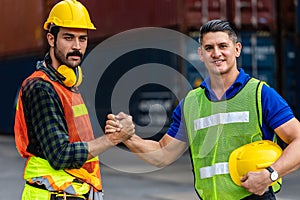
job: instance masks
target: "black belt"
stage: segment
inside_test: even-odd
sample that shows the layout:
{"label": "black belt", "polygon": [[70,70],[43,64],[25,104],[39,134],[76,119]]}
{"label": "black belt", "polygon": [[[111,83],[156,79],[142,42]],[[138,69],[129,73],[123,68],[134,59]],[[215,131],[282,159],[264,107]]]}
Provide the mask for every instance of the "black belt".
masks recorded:
{"label": "black belt", "polygon": [[44,184],[31,183],[27,181],[26,180],[26,184],[27,184],[33,187],[40,189],[46,190],[50,192],[51,193],[50,200],[65,200],[63,199],[72,200],[84,200],[88,199],[88,197],[89,193],[85,194],[81,196],[76,196],[67,194],[63,192],[52,192],[48,190],[47,189]]}
{"label": "black belt", "polygon": [[87,197],[83,196],[72,196],[61,193],[57,193],[59,194],[51,194],[50,199],[51,200],[87,200]]}

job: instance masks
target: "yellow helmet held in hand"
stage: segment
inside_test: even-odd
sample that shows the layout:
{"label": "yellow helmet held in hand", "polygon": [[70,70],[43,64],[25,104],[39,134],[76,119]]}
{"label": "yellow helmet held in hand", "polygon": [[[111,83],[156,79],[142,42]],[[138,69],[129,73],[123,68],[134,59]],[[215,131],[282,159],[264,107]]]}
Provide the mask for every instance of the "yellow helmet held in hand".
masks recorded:
{"label": "yellow helmet held in hand", "polygon": [[44,25],[44,30],[49,30],[51,25],[53,24],[57,26],[71,28],[77,28],[90,29],[94,30],[96,29],[92,22],[91,21],[89,14],[87,10],[81,3],[76,0],[63,0],[55,5],[50,12],[49,16],[47,20]]}
{"label": "yellow helmet held in hand", "polygon": [[[263,141],[258,141],[247,144],[236,149],[232,152],[229,158],[229,170],[231,178],[235,184],[241,186],[241,183],[240,179],[244,176],[249,172],[260,171],[270,166],[279,158],[282,153],[280,146],[275,143],[268,140],[261,140]],[[277,181],[276,181],[270,185],[274,185]]]}

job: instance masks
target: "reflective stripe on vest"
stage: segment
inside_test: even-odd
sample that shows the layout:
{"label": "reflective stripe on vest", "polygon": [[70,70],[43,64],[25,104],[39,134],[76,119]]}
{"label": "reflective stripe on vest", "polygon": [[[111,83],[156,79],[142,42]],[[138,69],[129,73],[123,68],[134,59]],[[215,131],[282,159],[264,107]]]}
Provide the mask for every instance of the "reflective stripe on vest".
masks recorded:
{"label": "reflective stripe on vest", "polygon": [[245,112],[239,112],[221,113],[215,114],[207,117],[201,118],[194,120],[194,129],[195,131],[206,128],[214,126],[221,124],[239,123],[239,122],[243,123],[244,122],[249,122],[249,112],[247,111],[243,111]]}
{"label": "reflective stripe on vest", "polygon": [[88,113],[86,106],[83,104],[79,105],[73,106],[73,110],[74,114],[75,117],[79,117],[85,115],[89,114]]}
{"label": "reflective stripe on vest", "polygon": [[[79,195],[85,194],[90,191],[91,182],[96,183],[100,181],[98,177],[93,177],[83,168],[78,169],[74,169],[79,176],[75,176],[71,174],[66,170],[55,170],[52,168],[47,160],[37,157],[33,157],[28,158],[26,165],[26,169],[24,175],[24,179],[31,183],[36,183],[44,185],[47,190],[52,191],[64,191],[70,194]],[[78,183],[78,181],[74,182],[75,179],[82,180],[87,178],[89,180],[82,183]],[[99,159],[95,158],[86,162],[97,162]]]}
{"label": "reflective stripe on vest", "polygon": [[[95,138],[92,129],[92,128],[88,114],[88,112],[80,94],[72,92],[57,82],[51,81],[45,73],[41,71],[36,71],[23,82],[23,86],[30,79],[37,78],[41,78],[52,84],[59,97],[62,104],[67,124],[69,139],[70,137],[70,143],[80,141],[89,141]],[[28,140],[27,129],[23,111],[22,98],[22,91],[20,91],[16,114],[15,129],[16,143],[18,150],[23,157],[28,158],[27,164],[24,170],[24,179],[32,181],[48,177],[48,182],[53,185],[55,190],[60,190],[62,184],[64,189],[68,188],[70,184],[68,177],[65,183],[56,183],[62,181],[59,177],[63,174],[57,170],[50,171],[47,167],[49,166],[44,162],[31,162],[38,159],[28,152],[27,153]],[[100,165],[97,159],[86,162],[81,169],[76,169],[68,170],[68,176],[76,177],[87,183],[88,187],[92,186],[98,191],[102,190],[102,186],[100,174]],[[47,174],[42,174],[43,172],[39,169],[45,169]],[[29,169],[38,169],[37,174],[32,170]],[[66,177],[67,172],[61,177]],[[55,188],[57,185],[61,185],[59,187]]]}
{"label": "reflective stripe on vest", "polygon": [[200,168],[200,178],[202,179],[206,178],[210,178],[216,175],[227,174],[229,174],[228,162],[224,162],[222,163],[217,163],[211,166],[204,167]]}

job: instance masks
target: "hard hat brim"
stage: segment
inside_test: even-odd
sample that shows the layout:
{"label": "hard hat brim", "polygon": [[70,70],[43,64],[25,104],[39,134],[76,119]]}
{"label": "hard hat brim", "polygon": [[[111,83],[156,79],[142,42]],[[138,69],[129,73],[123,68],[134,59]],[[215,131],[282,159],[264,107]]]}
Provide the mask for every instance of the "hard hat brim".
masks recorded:
{"label": "hard hat brim", "polygon": [[230,155],[229,160],[229,170],[230,176],[232,180],[236,185],[241,186],[241,181],[239,180],[243,177],[238,174],[237,164],[237,160],[236,158],[241,151],[241,148],[237,148],[239,149],[235,149]]}

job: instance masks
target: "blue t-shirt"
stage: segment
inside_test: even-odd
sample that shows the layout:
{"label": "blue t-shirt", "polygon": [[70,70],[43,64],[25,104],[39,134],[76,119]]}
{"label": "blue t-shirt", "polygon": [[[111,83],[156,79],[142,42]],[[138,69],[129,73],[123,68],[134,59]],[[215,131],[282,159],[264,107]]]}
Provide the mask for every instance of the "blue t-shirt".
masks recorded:
{"label": "blue t-shirt", "polygon": [[[285,100],[272,88],[265,85],[262,88],[262,112],[263,118],[262,123],[263,139],[272,140],[274,137],[274,129],[275,129],[291,119],[295,117],[291,109]],[[172,116],[172,123],[170,127],[167,132],[168,135],[182,141],[187,142],[187,137],[186,128],[182,118],[182,110],[183,100],[181,100],[177,107],[174,110]],[[240,72],[236,80],[231,86],[225,93],[221,100],[224,100],[232,97],[240,91],[250,78],[250,76],[244,72],[244,70],[240,68],[239,70]],[[205,92],[208,98],[213,101],[217,101],[218,99],[215,94],[211,89],[210,84],[210,79],[208,78],[201,82],[203,83],[199,86],[205,89]]]}

